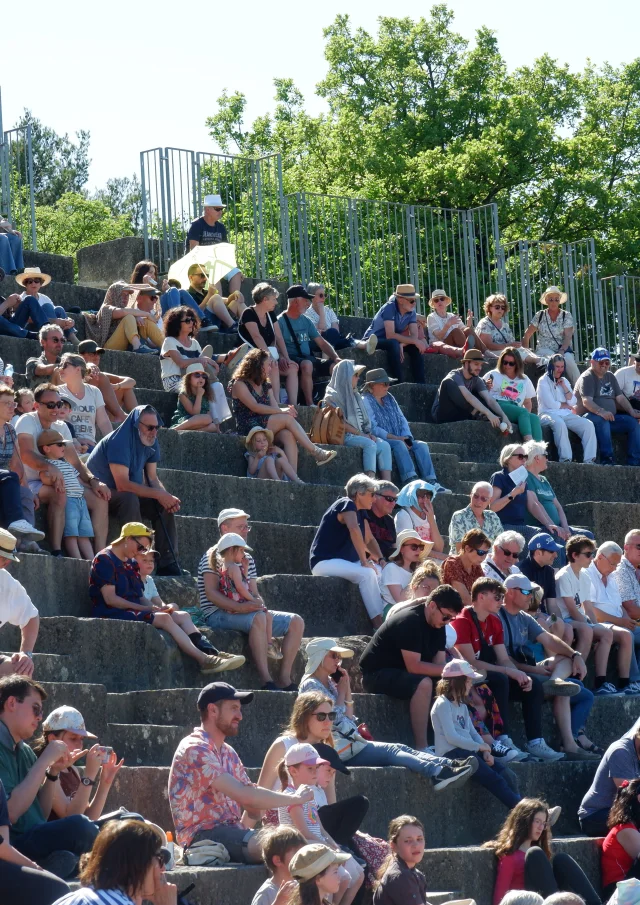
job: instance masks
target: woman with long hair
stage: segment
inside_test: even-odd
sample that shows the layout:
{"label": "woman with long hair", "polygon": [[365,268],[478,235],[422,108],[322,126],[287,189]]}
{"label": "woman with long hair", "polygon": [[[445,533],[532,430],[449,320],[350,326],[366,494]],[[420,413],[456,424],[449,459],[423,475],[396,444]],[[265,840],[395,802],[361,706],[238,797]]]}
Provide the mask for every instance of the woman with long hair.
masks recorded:
{"label": "woman with long hair", "polygon": [[425,848],[425,834],[423,822],[411,815],[402,815],[393,819],[389,824],[388,839],[392,851],[380,870],[378,883],[373,894],[373,905],[427,905],[427,882],[425,876],[417,867],[423,857]]}
{"label": "woman with long hair", "polygon": [[337,454],[336,450],[325,450],[313,443],[297,420],[297,411],[293,405],[278,406],[269,378],[271,359],[269,352],[261,349],[253,349],[244,358],[234,372],[231,380],[228,385],[232,399],[232,408],[238,432],[245,437],[253,427],[268,428],[274,436],[276,443],[283,448],[290,463],[297,473],[298,467],[298,444],[310,453],[318,466],[326,464],[334,459]]}
{"label": "woman with long hair", "polygon": [[640,779],[624,780],[620,785],[609,814],[608,823],[609,831],[602,845],[601,866],[602,873],[603,899],[607,901],[613,893],[618,882],[630,878],[640,879],[640,804]]}
{"label": "woman with long hair", "polygon": [[550,426],[560,461],[572,461],[573,455],[568,432],[573,432],[580,437],[583,448],[583,463],[594,464],[597,453],[597,440],[593,423],[573,412],[577,400],[566,374],[566,364],[564,356],[559,353],[551,356],[547,364],[546,373],[538,379],[536,391],[538,403],[538,414],[542,426]]}
{"label": "woman with long hair", "polygon": [[528,890],[538,893],[545,898],[561,890],[571,892],[581,896],[588,905],[600,905],[600,899],[585,874],[575,860],[565,852],[551,855],[551,827],[554,822],[554,811],[542,799],[523,798],[509,813],[496,838],[484,846],[493,850],[498,862],[493,901],[493,905],[498,905],[509,890]]}
{"label": "woman with long hair", "polygon": [[500,353],[496,368],[483,375],[490,394],[497,402],[510,422],[516,423],[524,442],[531,439],[542,440],[542,431],[539,417],[532,412],[532,400],[536,395],[536,391],[529,377],[525,374],[522,358],[515,347],[508,346]]}

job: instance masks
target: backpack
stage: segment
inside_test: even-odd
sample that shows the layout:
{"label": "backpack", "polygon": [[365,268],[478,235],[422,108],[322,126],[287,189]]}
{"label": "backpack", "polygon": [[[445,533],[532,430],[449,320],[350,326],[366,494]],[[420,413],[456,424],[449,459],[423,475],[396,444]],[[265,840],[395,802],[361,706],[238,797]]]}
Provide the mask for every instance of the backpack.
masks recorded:
{"label": "backpack", "polygon": [[335,445],[343,445],[345,434],[344,417],[341,409],[330,406],[323,407],[318,403],[314,416],[309,436],[312,442],[316,444]]}

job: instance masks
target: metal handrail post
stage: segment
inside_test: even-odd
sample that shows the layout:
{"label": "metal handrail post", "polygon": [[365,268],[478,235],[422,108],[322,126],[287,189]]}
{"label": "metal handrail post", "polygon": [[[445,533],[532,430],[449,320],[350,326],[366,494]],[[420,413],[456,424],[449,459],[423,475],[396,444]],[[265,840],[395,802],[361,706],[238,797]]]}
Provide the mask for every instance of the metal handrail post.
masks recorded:
{"label": "metal handrail post", "polygon": [[32,250],[37,251],[36,225],[35,208],[34,181],[33,174],[32,135],[32,127],[30,123],[27,126],[27,151],[28,173],[27,173],[29,189],[30,212],[31,226]]}

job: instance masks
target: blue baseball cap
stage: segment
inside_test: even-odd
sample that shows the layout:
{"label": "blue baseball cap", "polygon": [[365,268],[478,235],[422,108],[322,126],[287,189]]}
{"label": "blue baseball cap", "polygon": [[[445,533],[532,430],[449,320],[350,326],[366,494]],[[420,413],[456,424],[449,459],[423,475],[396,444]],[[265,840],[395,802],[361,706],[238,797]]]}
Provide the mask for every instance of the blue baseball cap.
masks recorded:
{"label": "blue baseball cap", "polygon": [[544,532],[540,532],[532,537],[528,544],[529,551],[544,550],[551,552],[559,552],[564,549],[562,546],[556,543],[552,536]]}
{"label": "blue baseball cap", "polygon": [[603,347],[598,347],[592,352],[591,356],[591,360],[599,361],[610,360],[611,356],[609,352]]}

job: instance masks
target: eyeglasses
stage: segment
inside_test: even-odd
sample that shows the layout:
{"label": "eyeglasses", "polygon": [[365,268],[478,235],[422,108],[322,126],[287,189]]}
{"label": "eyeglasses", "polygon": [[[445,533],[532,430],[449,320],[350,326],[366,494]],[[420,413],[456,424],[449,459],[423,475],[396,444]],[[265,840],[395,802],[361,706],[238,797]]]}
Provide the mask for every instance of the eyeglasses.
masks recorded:
{"label": "eyeglasses", "polygon": [[516,366],[516,362],[512,360],[503,360],[503,365],[505,366],[514,367]]}
{"label": "eyeglasses", "polygon": [[53,343],[59,344],[63,344],[65,340],[61,337],[48,337],[49,341]]}
{"label": "eyeglasses", "polygon": [[217,212],[221,212],[225,209],[224,208],[218,207],[214,207],[213,210]]}
{"label": "eyeglasses", "polygon": [[165,853],[162,851],[155,853],[154,858],[158,863],[161,868],[166,868]]}
{"label": "eyeglasses", "polygon": [[589,551],[580,551],[577,555],[584,556],[585,556],[591,559],[592,558],[596,556],[596,551],[591,550]]}
{"label": "eyeglasses", "polygon": [[159,425],[157,424],[153,425],[149,425],[142,422],[139,422],[140,426],[150,433],[155,432],[159,430]]}
{"label": "eyeglasses", "polygon": [[478,556],[482,557],[486,556],[489,552],[489,549],[475,549],[475,553],[476,552]]}
{"label": "eyeglasses", "polygon": [[523,453],[515,453],[510,457],[515,458],[517,458],[521,460],[527,459],[527,455]]}
{"label": "eyeglasses", "polygon": [[504,555],[510,558],[517,559],[519,558],[520,554],[519,552],[514,552],[504,549],[506,548],[500,547],[500,549]]}
{"label": "eyeglasses", "polygon": [[403,544],[403,547],[407,547],[411,550],[415,552],[415,551],[419,551],[423,549],[423,545],[421,545],[413,543],[414,544]]}
{"label": "eyeglasses", "polygon": [[205,379],[206,378],[206,374],[202,372],[192,372],[191,376],[193,377]]}
{"label": "eyeglasses", "polygon": [[35,717],[42,717],[43,713],[43,707],[39,704],[35,703],[31,703],[33,704],[31,705],[33,713]]}
{"label": "eyeglasses", "polygon": [[149,550],[150,548],[150,543],[148,547],[140,542],[137,538],[133,537],[132,536],[132,540],[136,543],[137,548],[137,552],[145,552]]}
{"label": "eyeglasses", "polygon": [[492,309],[499,310],[506,310],[506,306],[505,305],[495,304],[492,306]]}
{"label": "eyeglasses", "polygon": [[29,284],[41,285],[43,281],[39,279],[28,279],[24,280],[23,285],[31,285]]}
{"label": "eyeglasses", "polygon": [[395,497],[388,496],[382,493],[375,493],[375,495],[390,503],[393,502],[394,504],[397,500],[397,497],[393,496]]}
{"label": "eyeglasses", "polygon": [[40,405],[44,405],[49,410],[59,409],[63,407],[65,403],[60,400],[56,402],[36,402]]}
{"label": "eyeglasses", "polygon": [[332,711],[328,712],[318,712],[311,714],[320,722],[325,722],[328,718],[331,722],[335,721],[337,715],[336,711]]}
{"label": "eyeglasses", "polygon": [[445,614],[443,610],[440,606],[436,604],[436,606],[441,615],[442,619],[442,622],[445,623],[449,622],[454,618],[455,618],[453,614]]}

